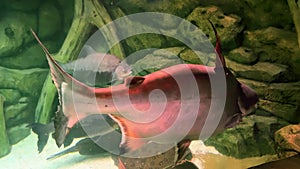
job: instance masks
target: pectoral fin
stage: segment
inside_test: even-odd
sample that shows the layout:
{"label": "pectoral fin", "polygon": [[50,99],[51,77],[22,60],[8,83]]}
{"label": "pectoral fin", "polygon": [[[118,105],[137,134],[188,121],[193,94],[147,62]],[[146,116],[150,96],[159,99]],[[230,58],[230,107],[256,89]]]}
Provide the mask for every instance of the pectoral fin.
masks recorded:
{"label": "pectoral fin", "polygon": [[117,122],[121,130],[122,135],[122,139],[120,145],[120,154],[124,154],[130,152],[132,152],[140,148],[144,145],[147,144],[147,141],[139,136],[139,132],[135,130],[136,128],[133,123],[125,118],[118,116],[110,115],[111,118],[116,122]]}

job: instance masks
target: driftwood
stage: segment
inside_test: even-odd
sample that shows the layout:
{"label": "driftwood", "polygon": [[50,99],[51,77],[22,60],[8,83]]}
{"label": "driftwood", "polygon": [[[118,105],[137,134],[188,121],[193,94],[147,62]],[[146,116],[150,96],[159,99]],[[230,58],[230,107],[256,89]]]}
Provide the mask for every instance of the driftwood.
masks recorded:
{"label": "driftwood", "polygon": [[[112,21],[111,18],[102,3],[98,0],[76,0],[74,6],[74,15],[72,23],[66,38],[61,48],[58,53],[54,55],[55,59],[60,62],[63,63],[76,59],[78,55],[84,44],[91,34],[94,27],[100,28],[106,24]],[[49,123],[53,114],[56,109],[55,105],[55,101],[57,97],[56,89],[52,82],[50,75],[48,75],[43,87],[37,106],[35,114],[35,121],[41,123]],[[105,39],[108,44],[111,42],[118,42],[117,37],[113,30],[104,30],[102,32]],[[123,48],[117,43],[113,48],[110,49],[110,53],[121,58],[124,58]]]}
{"label": "driftwood", "polygon": [[299,1],[293,0],[287,0],[288,2],[289,7],[294,21],[295,26],[298,36],[298,43],[300,49],[300,1],[298,0]]}

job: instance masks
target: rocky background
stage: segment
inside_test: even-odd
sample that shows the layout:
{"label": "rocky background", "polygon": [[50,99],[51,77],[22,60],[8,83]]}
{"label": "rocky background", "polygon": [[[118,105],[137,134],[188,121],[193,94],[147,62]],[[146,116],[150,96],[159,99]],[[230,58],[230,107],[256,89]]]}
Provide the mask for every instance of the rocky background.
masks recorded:
{"label": "rocky background", "polygon": [[[72,13],[73,8],[72,3],[65,1],[55,1],[25,0],[21,1],[15,0],[11,1],[5,0],[0,2],[0,93],[5,99],[3,107],[5,123],[5,126],[0,126],[0,130],[4,130],[5,128],[10,145],[15,144],[30,134],[30,129],[25,125],[34,122],[34,116],[36,107],[42,87],[49,71],[48,65],[43,52],[32,36],[30,29],[36,31],[43,40],[51,52],[55,52],[59,49],[65,35],[71,23],[73,14]],[[10,150],[10,146],[3,146],[3,148],[1,143],[0,156],[7,154]],[[1,139],[6,137],[1,137]]]}
{"label": "rocky background", "polygon": [[[200,28],[215,42],[215,39],[211,27],[207,21],[208,18],[216,25],[223,47],[223,52],[226,57],[226,63],[240,81],[249,85],[256,90],[260,97],[259,108],[254,114],[248,117],[238,126],[207,140],[205,144],[215,146],[221,153],[239,158],[249,157],[280,153],[282,149],[275,141],[274,133],[279,129],[290,124],[300,123],[300,52],[297,42],[297,35],[287,1],[277,0],[256,1],[242,0],[222,1],[214,0],[204,1],[192,0],[176,0],[172,1],[162,0],[104,0],[103,4],[112,20],[132,13],[148,11],[156,11],[170,13],[186,19]],[[52,54],[58,51],[65,37],[72,22],[73,12],[73,1],[61,0],[52,1],[30,0],[24,1],[15,0],[11,1],[5,0],[0,2],[1,9],[0,36],[0,94],[4,96],[3,114],[5,121],[5,126],[0,124],[0,133],[7,134],[11,146],[31,133],[25,125],[34,121],[37,103],[45,80],[49,70],[43,53],[31,35],[30,28],[36,31]],[[185,62],[212,65],[215,55],[208,55],[200,60],[195,53],[176,40],[159,35],[148,34],[131,37],[122,42],[126,56],[146,48],[162,48],[146,54],[143,58],[137,61],[131,61],[135,70],[153,64],[151,70],[147,70],[145,74],[180,62],[172,56],[178,56]],[[176,24],[172,25],[165,19],[157,22],[175,32],[179,29]],[[9,153],[9,145],[5,151],[0,150],[0,156]]]}

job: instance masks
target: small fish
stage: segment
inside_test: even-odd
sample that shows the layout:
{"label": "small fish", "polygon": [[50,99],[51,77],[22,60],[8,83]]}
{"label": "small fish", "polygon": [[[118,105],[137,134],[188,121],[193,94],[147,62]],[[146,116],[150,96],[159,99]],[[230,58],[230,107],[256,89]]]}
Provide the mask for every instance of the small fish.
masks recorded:
{"label": "small fish", "polygon": [[[166,132],[170,127],[174,127],[174,121],[178,122],[181,126],[175,126],[181,130],[170,130],[167,140],[154,140],[159,143],[170,142],[174,138],[182,137],[189,140],[199,139],[202,129],[204,125],[210,109],[216,110],[214,111],[222,116],[214,133],[218,133],[223,131],[227,128],[235,125],[241,121],[243,116],[247,114],[255,106],[258,101],[258,96],[252,89],[238,81],[226,66],[225,60],[221,52],[220,42],[215,28],[213,26],[217,39],[215,51],[219,59],[216,59],[215,67],[193,64],[180,64],[163,69],[144,76],[130,76],[125,79],[123,84],[113,86],[105,88],[97,88],[88,86],[69,75],[63,69],[53,58],[34,32],[32,32],[35,37],[45,52],[50,68],[53,81],[58,91],[60,103],[55,119],[55,132],[53,136],[58,146],[61,146],[70,130],[78,120],[82,119],[92,114],[108,114],[120,127],[122,134],[122,141],[120,145],[121,154],[134,151],[153,140],[147,140],[147,138]],[[212,97],[210,77],[217,77],[223,72],[219,70],[224,70],[227,85],[226,92],[226,99],[224,111],[210,105],[219,105],[223,103],[224,98],[220,98],[218,93]],[[194,78],[199,93],[195,93],[193,86],[186,85],[185,89],[191,94],[181,102],[181,92],[176,80],[173,78],[185,79],[189,76],[191,72]],[[151,92],[157,89],[164,92],[166,100],[154,100],[150,103],[149,96]],[[119,112],[124,112],[128,116],[135,117],[139,120],[144,120],[151,119],[150,121],[140,122],[136,122],[125,117]],[[197,112],[195,119],[188,110],[198,104],[199,108],[195,111]],[[179,117],[182,103],[189,105],[184,111],[184,114]],[[182,130],[182,127],[191,125],[191,121],[194,121],[191,128],[188,132]],[[137,109],[142,110],[142,112],[132,111],[132,104]],[[162,112],[157,112],[156,108],[160,108],[161,106],[165,106]],[[128,95],[132,103],[122,102],[128,100]],[[200,100],[195,99],[196,95],[200,96]],[[150,105],[155,107],[148,110]],[[158,119],[152,120],[153,117]]]}
{"label": "small fish", "polygon": [[79,56],[85,56],[66,64],[62,64],[61,67],[67,72],[74,75],[77,80],[81,81],[91,86],[102,86],[109,85],[117,81],[122,81],[132,73],[132,69],[130,65],[127,64],[126,60],[121,61],[120,59],[113,55],[100,53],[96,52],[92,47],[88,45],[84,45],[84,46]]}
{"label": "small fish", "polygon": [[109,139],[112,132],[106,134],[92,137],[90,139],[90,137],[82,139],[79,141],[73,146],[56,154],[52,155],[46,159],[48,160],[52,160],[71,153],[75,153],[77,152],[81,155],[94,155],[108,153],[107,150],[104,149],[99,146],[99,142],[101,145],[101,142],[106,141],[110,143],[110,148],[111,150],[114,149],[113,151],[118,151],[118,146],[120,142],[121,138],[118,140],[113,141]]}

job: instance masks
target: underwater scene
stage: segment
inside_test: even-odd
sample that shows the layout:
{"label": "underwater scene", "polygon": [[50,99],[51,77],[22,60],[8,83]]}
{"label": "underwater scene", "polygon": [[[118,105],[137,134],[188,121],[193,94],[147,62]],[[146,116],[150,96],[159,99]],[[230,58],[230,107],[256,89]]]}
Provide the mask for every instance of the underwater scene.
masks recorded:
{"label": "underwater scene", "polygon": [[0,0],[0,168],[11,169],[77,169],[81,168],[98,169],[278,169],[300,169],[300,1],[294,0],[109,0]]}

